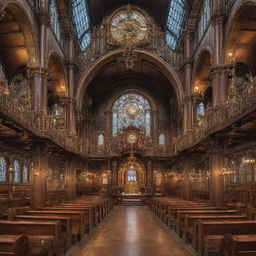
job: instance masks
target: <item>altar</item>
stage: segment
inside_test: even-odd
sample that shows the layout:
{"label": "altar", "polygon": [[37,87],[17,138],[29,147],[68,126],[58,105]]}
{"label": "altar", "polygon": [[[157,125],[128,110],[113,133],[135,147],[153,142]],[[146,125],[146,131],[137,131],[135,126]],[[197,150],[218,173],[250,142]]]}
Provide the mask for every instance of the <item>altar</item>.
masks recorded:
{"label": "altar", "polygon": [[116,203],[120,205],[143,205],[147,204],[148,200],[153,196],[149,194],[133,194],[123,193],[121,194],[117,194],[113,195],[113,198]]}

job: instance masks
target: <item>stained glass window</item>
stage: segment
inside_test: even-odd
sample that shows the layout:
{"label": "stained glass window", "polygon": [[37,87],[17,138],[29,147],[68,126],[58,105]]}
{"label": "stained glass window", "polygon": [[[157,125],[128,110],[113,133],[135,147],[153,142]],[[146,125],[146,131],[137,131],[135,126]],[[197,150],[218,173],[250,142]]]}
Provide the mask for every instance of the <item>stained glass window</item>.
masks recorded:
{"label": "stained glass window", "polygon": [[169,10],[166,27],[166,41],[169,46],[173,49],[177,48],[178,41],[181,35],[182,30],[184,23],[186,11],[185,4],[186,4],[186,0],[170,0]]}
{"label": "stained glass window", "polygon": [[50,0],[49,9],[50,17],[50,21],[52,29],[56,36],[59,41],[61,36],[61,31],[60,27],[58,11],[57,7],[56,2],[55,0]]}
{"label": "stained glass window", "polygon": [[129,171],[128,169],[127,177],[128,181],[136,181],[137,179],[136,174],[136,170],[130,169]]}
{"label": "stained glass window", "polygon": [[198,104],[197,109],[197,114],[203,116],[205,115],[205,108],[203,103],[202,102]]}
{"label": "stained glass window", "polygon": [[15,160],[14,161],[13,165],[14,167],[14,182],[19,183],[17,182],[21,182],[21,169],[19,161]]}
{"label": "stained glass window", "polygon": [[205,31],[209,23],[210,19],[210,0],[204,0],[204,3],[202,11],[200,18],[198,29],[198,36],[200,40],[204,34]]}
{"label": "stained glass window", "polygon": [[81,49],[83,50],[89,45],[90,41],[90,18],[89,20],[87,1],[85,0],[72,0],[71,4],[72,16],[76,31],[76,33],[80,42]]}
{"label": "stained glass window", "polygon": [[160,134],[159,137],[159,144],[161,145],[165,145],[165,135],[164,134]]}
{"label": "stained glass window", "polygon": [[102,134],[101,133],[98,137],[98,145],[103,145],[104,143],[104,135]]}
{"label": "stained glass window", "polygon": [[23,167],[23,174],[22,172],[23,178],[22,177],[23,183],[28,183],[29,179],[28,167],[29,166],[25,165]]}
{"label": "stained glass window", "polygon": [[114,136],[121,132],[125,128],[130,127],[134,127],[142,129],[146,134],[148,136],[150,136],[151,128],[150,130],[151,122],[151,108],[149,103],[147,99],[140,95],[135,93],[130,93],[123,95],[116,100],[113,105],[112,110],[112,131]]}
{"label": "stained glass window", "polygon": [[4,157],[0,157],[0,181],[4,182],[7,181],[6,165],[6,161]]}

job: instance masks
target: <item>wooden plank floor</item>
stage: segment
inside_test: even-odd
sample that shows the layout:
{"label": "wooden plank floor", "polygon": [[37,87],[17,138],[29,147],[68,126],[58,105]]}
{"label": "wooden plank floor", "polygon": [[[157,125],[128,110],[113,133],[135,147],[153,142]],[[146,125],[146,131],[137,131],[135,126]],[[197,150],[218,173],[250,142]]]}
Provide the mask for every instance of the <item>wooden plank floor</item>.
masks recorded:
{"label": "wooden plank floor", "polygon": [[74,246],[68,253],[69,256],[187,256],[196,255],[191,248],[184,244],[184,243],[174,232],[170,230],[153,215],[146,206],[117,206],[110,214],[100,225],[92,235],[88,241],[81,242],[81,244]]}

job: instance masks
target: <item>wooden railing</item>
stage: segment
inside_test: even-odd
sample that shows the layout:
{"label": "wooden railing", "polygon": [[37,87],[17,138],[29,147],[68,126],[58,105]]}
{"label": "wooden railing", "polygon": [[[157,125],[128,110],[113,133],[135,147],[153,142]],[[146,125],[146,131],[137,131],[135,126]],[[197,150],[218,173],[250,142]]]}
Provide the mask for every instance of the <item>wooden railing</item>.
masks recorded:
{"label": "wooden railing", "polygon": [[174,142],[175,148],[175,153],[191,147],[197,144],[210,135],[227,127],[236,121],[247,115],[256,109],[256,80],[252,83],[245,83],[243,92],[238,92],[232,100],[230,98],[227,102],[210,109],[206,112],[204,120],[201,123],[194,126],[184,134],[182,134],[175,138]]}

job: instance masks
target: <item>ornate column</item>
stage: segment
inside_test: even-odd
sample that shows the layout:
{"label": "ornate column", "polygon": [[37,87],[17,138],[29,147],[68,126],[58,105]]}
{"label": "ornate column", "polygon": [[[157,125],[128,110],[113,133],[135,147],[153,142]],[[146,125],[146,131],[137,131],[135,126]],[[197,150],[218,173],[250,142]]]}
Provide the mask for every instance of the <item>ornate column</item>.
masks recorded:
{"label": "ornate column", "polygon": [[32,156],[33,169],[32,176],[33,174],[32,195],[32,204],[34,209],[45,206],[47,199],[47,183],[48,161],[48,156],[47,152],[49,147],[45,144],[39,144],[39,143],[35,146],[34,150],[34,154]]}
{"label": "ornate column", "polygon": [[112,133],[111,129],[112,127],[112,113],[111,111],[107,111],[105,112],[106,128],[106,133],[105,135],[106,141],[109,141],[111,137]]}
{"label": "ornate column", "polygon": [[214,205],[219,206],[224,206],[224,199],[225,195],[224,188],[224,176],[221,169],[225,167],[225,158],[223,152],[215,150],[217,151],[215,151],[210,152],[210,165],[211,169],[210,184],[209,193],[210,191],[210,200]]}
{"label": "ornate column", "polygon": [[184,51],[185,61],[184,65],[185,69],[185,84],[184,93],[186,100],[185,98],[184,105],[184,124],[183,122],[184,132],[186,132],[193,124],[193,106],[190,97],[192,93],[192,45],[194,37],[194,32],[188,29],[185,33],[185,40]]}
{"label": "ornate column", "polygon": [[152,194],[153,184],[153,164],[151,159],[149,159],[148,161],[147,159],[147,164],[146,169],[147,167],[146,174],[146,182],[147,192],[148,194]]}
{"label": "ornate column", "polygon": [[75,68],[74,63],[75,52],[74,47],[74,37],[75,37],[72,33],[68,33],[68,53],[69,53],[67,65],[68,71],[68,93],[69,101],[67,107],[67,128],[71,135],[72,134],[76,134],[76,125],[75,106],[75,96],[74,92],[75,88],[74,83],[75,79],[74,68]]}
{"label": "ornate column", "polygon": [[112,191],[115,193],[119,192],[117,190],[116,192],[118,185],[118,161],[115,159],[113,159],[111,164],[112,166]]}
{"label": "ornate column", "polygon": [[158,141],[158,133],[159,117],[159,111],[155,110],[153,111],[152,112],[152,121],[151,132],[156,141]]}
{"label": "ornate column", "polygon": [[70,160],[66,162],[66,166],[65,183],[65,200],[68,201],[74,200],[76,196],[76,164]]}
{"label": "ornate column", "polygon": [[188,160],[184,162],[183,170],[184,174],[184,199],[189,200],[190,200],[192,195],[191,192],[192,192],[191,189],[190,174],[192,167],[191,161],[189,160]]}
{"label": "ornate column", "polygon": [[50,26],[48,10],[47,5],[42,5],[39,10],[37,14],[37,15],[39,19],[40,27],[39,50],[39,63],[36,63],[37,66],[34,67],[34,75],[33,84],[34,82],[33,89],[33,107],[35,111],[40,111],[47,112],[47,77],[48,72],[47,68],[46,57],[48,49],[48,43],[47,45],[48,37],[48,27]]}
{"label": "ornate column", "polygon": [[225,10],[224,1],[218,0],[213,2],[213,10],[212,21],[214,29],[214,58],[213,62],[215,71],[214,71],[212,76],[213,90],[213,107],[224,102],[227,100],[227,95],[228,79],[226,73],[221,70],[224,65],[225,61],[224,42],[224,34]]}

